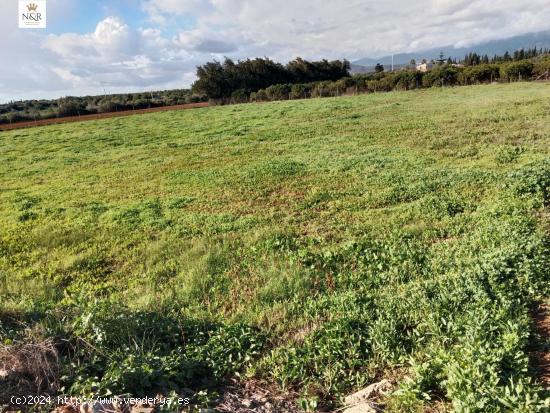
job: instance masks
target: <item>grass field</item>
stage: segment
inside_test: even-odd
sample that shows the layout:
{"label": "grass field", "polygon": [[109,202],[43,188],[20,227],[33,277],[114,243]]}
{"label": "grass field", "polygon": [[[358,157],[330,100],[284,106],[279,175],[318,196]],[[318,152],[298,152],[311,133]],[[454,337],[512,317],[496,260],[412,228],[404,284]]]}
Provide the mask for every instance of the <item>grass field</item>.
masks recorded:
{"label": "grass field", "polygon": [[244,380],[254,377],[298,393],[303,409],[339,406],[343,395],[386,377],[398,382],[397,391],[386,399],[386,410],[396,412],[451,408],[458,412],[546,411],[549,393],[534,378],[527,353],[533,326],[529,308],[549,295],[549,219],[545,208],[550,202],[550,83],[518,83],[206,108],[52,126],[0,133],[0,337],[6,345],[52,341],[60,355],[59,392],[69,394],[153,394],[157,391],[203,390],[195,402],[205,404],[225,378],[238,374]]}

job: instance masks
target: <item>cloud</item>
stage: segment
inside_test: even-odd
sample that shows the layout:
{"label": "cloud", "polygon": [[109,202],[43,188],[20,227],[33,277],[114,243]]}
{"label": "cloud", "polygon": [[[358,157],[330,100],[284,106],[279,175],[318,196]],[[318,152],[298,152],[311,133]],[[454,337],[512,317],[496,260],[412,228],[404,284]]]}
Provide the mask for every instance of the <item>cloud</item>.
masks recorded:
{"label": "cloud", "polygon": [[212,32],[208,30],[204,31],[200,30],[181,31],[176,41],[176,44],[183,49],[192,50],[204,53],[220,54],[236,52],[238,48],[236,40],[234,37],[234,42],[226,41],[227,37],[233,37],[226,33]]}
{"label": "cloud", "polygon": [[[42,35],[34,30],[24,30],[18,29],[16,16],[18,4],[16,1],[9,1],[2,5],[2,11],[0,15],[0,56],[2,56],[2,65],[0,69],[0,100],[8,101],[20,96],[29,97],[45,94],[54,94],[58,90],[71,86],[47,63],[55,60],[55,56],[50,52],[41,48]],[[51,4],[63,5],[63,0],[51,0]]]}
{"label": "cloud", "polygon": [[109,17],[98,23],[94,32],[82,35],[73,33],[68,33],[60,35],[51,35],[47,37],[43,45],[44,48],[53,52],[69,62],[73,62],[92,58],[107,62],[119,60],[125,57],[135,54],[140,46],[139,34],[131,31],[128,25],[120,19],[116,17]]}
{"label": "cloud", "polygon": [[[173,39],[163,36],[160,28],[154,27],[141,28],[135,27],[116,16],[109,16],[97,22],[95,28],[87,33],[73,33],[47,34],[48,31],[18,30],[16,21],[17,1],[8,1],[0,16],[0,52],[3,62],[0,72],[0,102],[18,99],[59,97],[67,95],[102,94],[104,89],[111,93],[151,89],[188,87],[192,83],[196,66],[210,58],[192,50],[187,51]],[[57,14],[53,12],[56,5],[71,11],[75,3],[68,0],[48,0],[49,20],[55,21]]]}
{"label": "cloud", "polygon": [[143,0],[141,6],[144,11],[149,14],[151,21],[158,24],[164,24],[168,21],[176,17],[186,15],[201,15],[213,11],[212,4],[207,0]]}
{"label": "cloud", "polygon": [[[395,52],[406,52],[434,46],[471,44],[547,29],[550,18],[550,0],[532,0],[528,2],[519,2],[515,0],[502,0],[497,3],[492,0],[387,0],[383,2],[371,0],[349,0],[345,2],[308,0],[213,0],[207,1],[147,0],[143,2],[158,15],[167,16],[177,12],[179,6],[187,13],[193,13],[196,20],[196,31],[205,31],[220,27],[228,34],[234,33],[235,37],[224,37],[224,42],[240,45],[239,52],[244,56],[249,56],[263,45],[267,45],[273,57],[286,59],[299,55],[311,58],[345,56],[351,58]],[[199,4],[196,9],[190,10],[195,3]]]}
{"label": "cloud", "polygon": [[141,88],[165,85],[188,86],[182,80],[187,72],[192,71],[199,61],[180,47],[176,42],[162,37],[160,30],[151,28],[143,29],[134,29],[117,17],[111,16],[99,22],[93,32],[82,34],[69,33],[58,35],[49,35],[43,43],[43,48],[55,54],[60,67],[55,67],[55,73],[75,89],[86,87],[98,90],[105,88],[115,91],[121,88]]}
{"label": "cloud", "polygon": [[[104,87],[111,92],[189,86],[193,79],[196,66],[213,59],[267,56],[279,61],[285,61],[298,56],[310,59],[375,57],[395,52],[410,52],[435,47],[453,45],[459,47],[536,31],[548,30],[550,18],[550,0],[532,0],[528,2],[483,0],[386,0],[382,2],[371,0],[349,0],[345,2],[308,0],[127,0],[129,6],[139,5],[138,12],[145,13],[139,23],[147,27],[137,27],[136,21],[112,15],[94,23],[96,28],[87,33],[64,33],[47,35],[43,32],[16,29],[15,18],[17,1],[9,0],[0,14],[0,53],[4,63],[0,71],[0,99],[34,96],[57,96],[65,94],[101,93]],[[58,9],[70,12],[71,19],[79,17],[78,3],[70,0],[48,0],[49,16],[55,22],[61,19]],[[136,16],[124,13],[120,16]]]}

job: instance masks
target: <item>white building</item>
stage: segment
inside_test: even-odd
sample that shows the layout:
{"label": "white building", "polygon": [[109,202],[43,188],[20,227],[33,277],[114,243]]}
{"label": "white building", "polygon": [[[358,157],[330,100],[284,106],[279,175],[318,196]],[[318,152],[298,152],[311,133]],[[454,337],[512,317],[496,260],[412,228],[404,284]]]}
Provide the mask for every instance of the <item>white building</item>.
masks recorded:
{"label": "white building", "polygon": [[426,72],[432,69],[433,67],[433,63],[431,62],[424,62],[426,63],[422,63],[416,66],[416,70],[422,72]]}

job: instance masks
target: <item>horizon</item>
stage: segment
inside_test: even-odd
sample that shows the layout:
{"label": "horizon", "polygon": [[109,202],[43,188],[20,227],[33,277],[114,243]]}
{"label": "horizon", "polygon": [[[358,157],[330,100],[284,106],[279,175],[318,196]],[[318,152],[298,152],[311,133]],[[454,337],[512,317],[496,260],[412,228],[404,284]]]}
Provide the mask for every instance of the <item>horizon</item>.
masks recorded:
{"label": "horizon", "polygon": [[[155,89],[127,90],[111,93],[103,93],[76,95],[66,95],[54,97],[34,97],[22,99],[14,99],[7,101],[2,101],[0,98],[0,104],[8,104],[12,102],[20,102],[37,100],[38,101],[43,100],[52,101],[60,99],[69,98],[97,97],[104,96],[116,96],[128,94],[155,93],[178,90],[191,90],[191,84],[188,86],[180,87],[176,87],[168,89]],[[353,74],[353,66],[360,68],[371,68],[374,72],[374,62],[370,65],[366,64],[358,63],[358,61],[351,61],[343,57],[342,61],[347,60],[351,65],[350,73]],[[409,52],[403,52],[395,53],[395,55],[407,55],[417,53],[424,53],[423,57],[429,61],[435,60],[427,55],[431,51],[425,50],[427,51]],[[372,57],[374,58],[368,57],[360,60],[365,60],[367,59],[375,61],[380,60],[377,64],[382,64],[385,69],[386,62],[382,63],[384,58],[388,58],[392,55],[382,55],[384,56]],[[402,63],[394,63],[396,68],[400,69],[409,64],[401,62]],[[250,59],[254,59],[254,56],[241,59],[237,59],[234,61]],[[455,55],[446,55],[445,58],[455,58]],[[472,52],[475,50],[475,46],[472,46]],[[277,63],[285,64],[288,62],[278,62]],[[358,74],[363,72],[354,72]],[[442,48],[443,53],[445,48]],[[440,48],[436,48],[432,50],[439,49]],[[512,53],[514,50],[510,50]]]}
{"label": "horizon", "polygon": [[0,34],[5,39],[0,50],[6,62],[0,72],[0,103],[36,99],[55,99],[60,97],[128,93],[189,88],[195,78],[195,67],[215,59],[220,61],[226,56],[236,60],[265,56],[282,63],[299,56],[309,60],[331,59],[346,59],[353,63],[363,58],[376,59],[392,54],[420,53],[433,48],[462,48],[547,30],[550,9],[543,7],[548,0],[537,0],[526,6],[507,0],[494,11],[488,1],[435,0],[409,4],[401,0],[394,0],[383,5],[358,0],[345,5],[323,4],[312,7],[311,0],[301,0],[275,7],[266,1],[190,0],[103,0],[91,3],[75,3],[68,0],[47,0],[48,23],[46,29],[17,29],[17,0],[8,0],[0,16]]}

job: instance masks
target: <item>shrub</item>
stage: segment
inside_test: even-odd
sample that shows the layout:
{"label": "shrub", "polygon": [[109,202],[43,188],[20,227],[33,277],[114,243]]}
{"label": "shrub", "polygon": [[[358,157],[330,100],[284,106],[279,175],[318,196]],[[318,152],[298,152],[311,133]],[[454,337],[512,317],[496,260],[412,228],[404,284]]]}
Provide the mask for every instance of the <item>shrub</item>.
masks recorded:
{"label": "shrub", "polygon": [[245,89],[238,89],[234,91],[233,91],[231,95],[231,103],[244,103],[248,102],[249,98],[249,97]]}
{"label": "shrub", "polygon": [[421,87],[423,83],[423,73],[415,71],[401,71],[403,72],[398,72],[395,76],[393,80],[394,88],[398,90],[405,90],[416,89]]}
{"label": "shrub", "polygon": [[58,109],[58,114],[60,117],[71,116],[76,116],[84,112],[84,109],[75,101],[71,99],[68,98],[59,100]]}
{"label": "shrub", "polygon": [[276,84],[269,87],[265,89],[266,99],[272,101],[281,100],[285,100],[289,99],[291,90],[291,85],[285,84]]}
{"label": "shrub", "polygon": [[500,71],[498,65],[479,65],[475,66],[471,66],[463,68],[458,74],[458,82],[463,85],[468,85],[484,83],[488,83],[499,79]]}
{"label": "shrub", "polygon": [[539,77],[545,75],[547,79],[550,74],[550,56],[546,56],[545,58],[542,58],[535,62],[534,66],[533,67],[533,76],[535,77]]}
{"label": "shrub", "polygon": [[267,101],[268,99],[265,89],[259,89],[255,94],[255,101]]}
{"label": "shrub", "polygon": [[101,113],[108,113],[116,111],[117,107],[117,106],[113,101],[109,100],[102,100],[99,105],[98,112]]}
{"label": "shrub", "polygon": [[59,390],[59,378],[58,374],[59,366],[59,359],[58,352],[52,339],[48,339],[44,341],[36,343],[30,343],[18,342],[8,345],[0,344],[0,371],[4,372],[0,379],[0,403],[9,403],[12,396],[26,396],[30,394],[50,393],[54,393]]}
{"label": "shrub", "polygon": [[442,66],[437,66],[423,76],[423,86],[427,87],[440,86],[452,86],[456,84],[458,79],[458,70],[454,67],[447,65]]}
{"label": "shrub", "polygon": [[311,97],[311,86],[308,84],[296,84],[291,86],[290,97],[292,99],[300,99],[307,98]]}
{"label": "shrub", "polygon": [[533,63],[527,60],[522,60],[524,61],[513,62],[503,65],[500,69],[501,77],[505,80],[509,81],[528,80],[532,77],[534,67]]}

